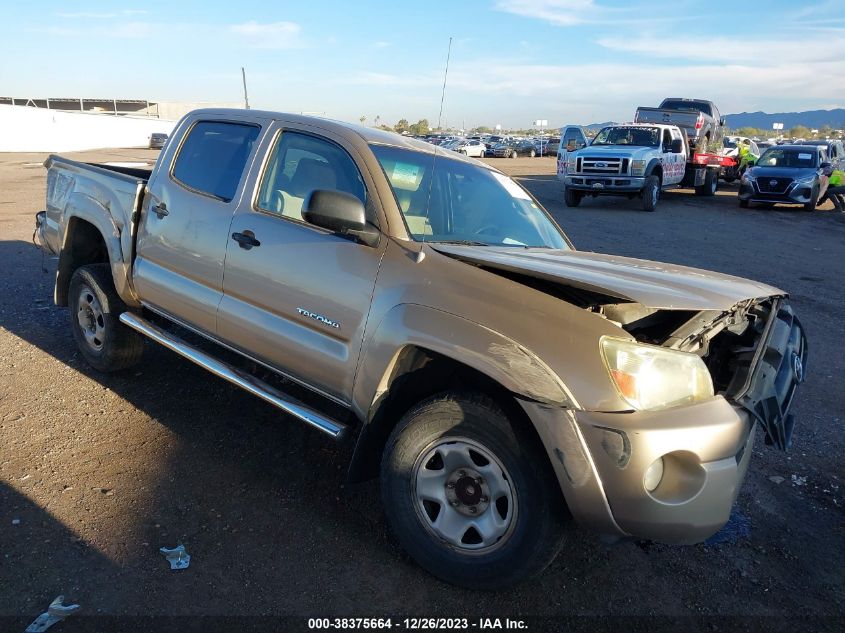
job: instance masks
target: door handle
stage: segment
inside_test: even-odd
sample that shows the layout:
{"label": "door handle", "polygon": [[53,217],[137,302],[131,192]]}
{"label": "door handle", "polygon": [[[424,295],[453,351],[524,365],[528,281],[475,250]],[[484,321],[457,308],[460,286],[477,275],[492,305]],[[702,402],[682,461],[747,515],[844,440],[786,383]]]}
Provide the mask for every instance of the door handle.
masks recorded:
{"label": "door handle", "polygon": [[250,250],[251,248],[260,246],[260,241],[256,239],[253,232],[248,230],[243,232],[235,232],[231,234],[232,239],[239,243],[240,247],[246,250]]}
{"label": "door handle", "polygon": [[152,211],[157,215],[159,219],[161,219],[170,214],[164,202],[160,202],[152,206]]}

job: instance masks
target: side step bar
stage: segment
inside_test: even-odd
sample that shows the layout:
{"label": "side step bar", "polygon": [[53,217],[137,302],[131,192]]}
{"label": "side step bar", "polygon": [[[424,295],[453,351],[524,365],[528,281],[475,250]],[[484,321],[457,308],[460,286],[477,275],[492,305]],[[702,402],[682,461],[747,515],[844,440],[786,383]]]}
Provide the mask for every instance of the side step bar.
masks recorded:
{"label": "side step bar", "polygon": [[121,322],[212,373],[260,398],[310,426],[336,439],[341,439],[346,430],[346,425],[326,417],[257,378],[248,374],[197,349],[139,316],[129,312],[124,312],[119,317]]}

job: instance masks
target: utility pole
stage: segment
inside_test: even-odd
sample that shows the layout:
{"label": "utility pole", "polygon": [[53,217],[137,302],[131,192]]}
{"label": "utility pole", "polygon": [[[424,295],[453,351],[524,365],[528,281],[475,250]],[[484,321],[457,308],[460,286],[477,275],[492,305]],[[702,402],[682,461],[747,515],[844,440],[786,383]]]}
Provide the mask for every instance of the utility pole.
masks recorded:
{"label": "utility pole", "polygon": [[245,109],[250,109],[248,98],[247,87],[245,72],[244,67],[241,67],[243,84],[244,97]]}
{"label": "utility pole", "polygon": [[443,86],[441,96],[440,111],[438,117],[438,129],[440,129],[440,125],[442,116],[446,85],[448,73],[448,69],[451,51],[452,37],[450,37],[449,40],[446,63],[445,67],[444,76]]}

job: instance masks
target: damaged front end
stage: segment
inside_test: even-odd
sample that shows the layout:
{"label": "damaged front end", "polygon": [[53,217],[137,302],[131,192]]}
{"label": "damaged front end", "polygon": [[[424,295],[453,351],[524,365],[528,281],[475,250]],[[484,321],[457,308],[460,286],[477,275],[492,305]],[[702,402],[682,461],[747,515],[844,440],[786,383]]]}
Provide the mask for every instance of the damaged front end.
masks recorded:
{"label": "damaged front end", "polygon": [[803,328],[786,300],[782,297],[743,300],[728,311],[711,310],[695,311],[654,309],[635,303],[618,303],[596,306],[592,309],[625,330],[640,342],[695,354],[702,358],[711,375],[715,392],[748,412],[765,429],[767,442],[785,451],[790,447],[795,418],[789,411],[797,386],[806,379],[807,343]]}

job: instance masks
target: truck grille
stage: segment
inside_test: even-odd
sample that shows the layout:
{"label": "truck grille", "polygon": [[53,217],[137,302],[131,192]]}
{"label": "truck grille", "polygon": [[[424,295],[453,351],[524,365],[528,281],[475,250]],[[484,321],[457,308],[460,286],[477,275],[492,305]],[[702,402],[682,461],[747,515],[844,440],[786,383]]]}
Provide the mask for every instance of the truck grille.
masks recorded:
{"label": "truck grille", "polygon": [[768,178],[762,177],[757,179],[757,184],[760,192],[767,193],[784,193],[793,181],[791,178]]}
{"label": "truck grille", "polygon": [[592,157],[586,156],[577,158],[577,173],[611,175],[615,175],[627,173],[628,158],[607,157]]}

